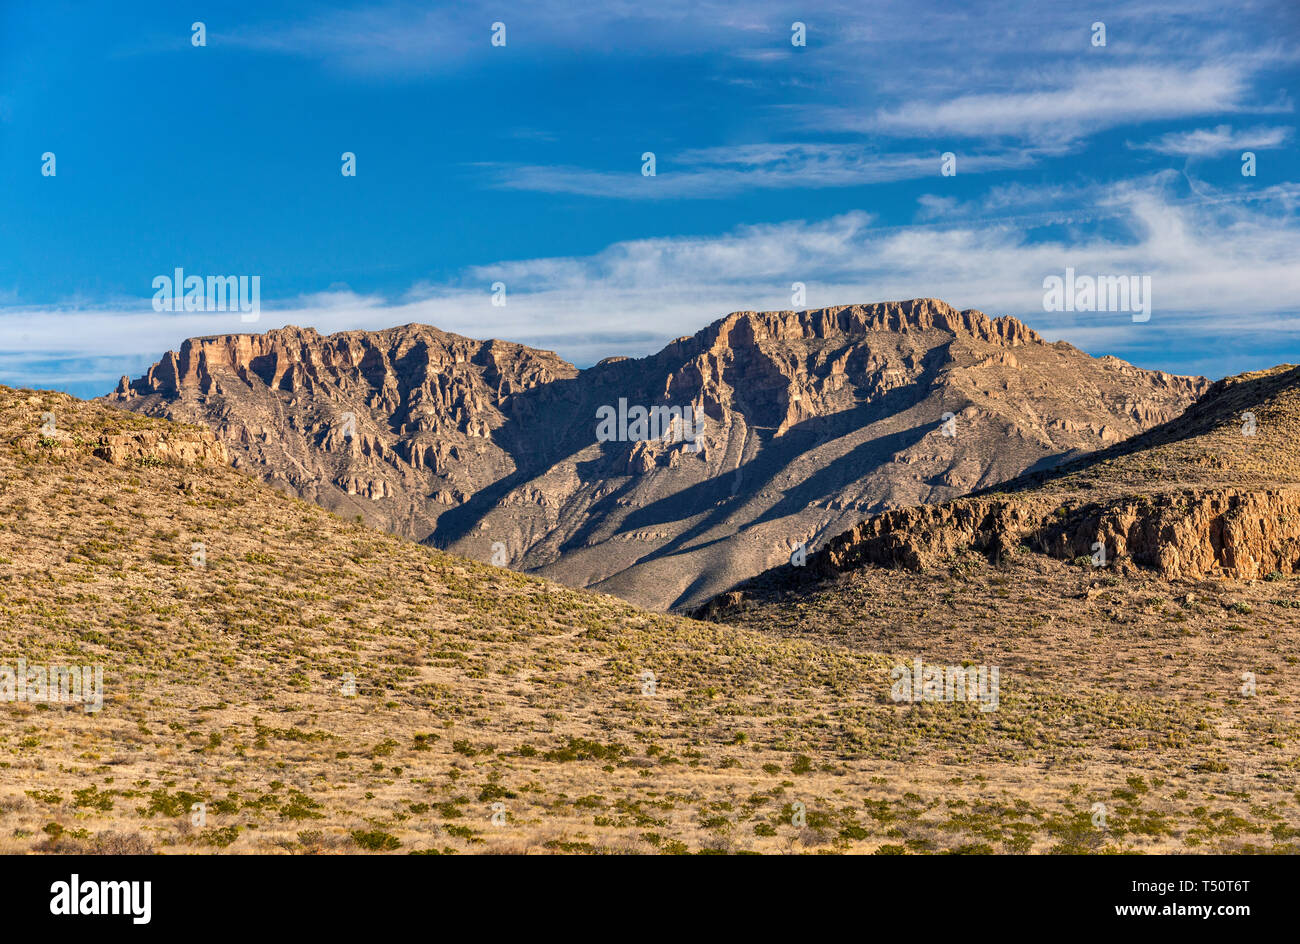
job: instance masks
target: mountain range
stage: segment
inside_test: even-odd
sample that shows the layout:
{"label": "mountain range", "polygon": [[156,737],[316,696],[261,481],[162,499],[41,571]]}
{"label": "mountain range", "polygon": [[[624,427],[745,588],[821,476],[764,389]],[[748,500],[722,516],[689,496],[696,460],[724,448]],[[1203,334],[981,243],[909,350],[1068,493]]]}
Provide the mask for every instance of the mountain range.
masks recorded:
{"label": "mountain range", "polygon": [[[650,609],[690,608],[805,549],[811,550],[877,511],[942,501],[1114,445],[1177,417],[1209,388],[1209,380],[1140,369],[1115,358],[1090,356],[1063,342],[1049,343],[1018,320],[951,308],[939,299],[914,300],[803,311],[734,313],[646,358],[610,358],[582,371],[550,352],[506,342],[472,340],[422,325],[328,335],[296,327],[188,340],[134,381],[125,377],[105,402],[137,412],[210,427],[229,450],[235,466],[286,492],[393,533],[469,557],[611,593]],[[692,440],[679,434],[600,441],[599,410],[692,408],[701,428]]]}
{"label": "mountain range", "polygon": [[[788,562],[719,595],[690,619],[446,553],[332,514],[229,467],[239,453],[209,427],[144,416],[49,391],[0,390],[0,630],[27,677],[45,667],[87,667],[103,673],[96,707],[9,697],[14,665],[0,661],[0,852],[209,852],[958,853],[1292,853],[1300,850],[1300,807],[1293,796],[1300,729],[1300,613],[1295,594],[1300,368],[1284,367],[1217,381],[1188,410],[1124,441],[951,500],[868,514],[793,567]],[[993,680],[978,700],[897,694],[912,668]]]}

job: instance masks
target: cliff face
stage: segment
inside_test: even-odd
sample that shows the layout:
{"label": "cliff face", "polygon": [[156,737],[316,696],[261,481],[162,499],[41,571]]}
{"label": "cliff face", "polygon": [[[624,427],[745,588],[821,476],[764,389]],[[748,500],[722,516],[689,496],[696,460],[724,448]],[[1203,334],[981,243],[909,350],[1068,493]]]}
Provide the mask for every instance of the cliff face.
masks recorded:
{"label": "cliff face", "polygon": [[812,561],[823,573],[848,571],[867,564],[920,570],[939,564],[968,549],[981,551],[994,560],[1021,547],[1067,560],[1093,556],[1101,544],[1105,549],[1105,560],[1112,564],[1144,566],[1167,578],[1219,577],[1254,580],[1275,572],[1285,575],[1300,571],[1300,488],[1254,491],[1229,489],[1193,490],[1051,509],[1045,503],[1027,498],[959,500],[941,505],[894,510],[863,522],[829,542],[822,557]]}
{"label": "cliff face", "polygon": [[[580,372],[553,354],[499,341],[474,341],[420,325],[323,337],[308,328],[190,340],[133,382],[124,379],[111,401],[128,409],[211,425],[237,464],[281,488],[402,535],[661,608],[695,602],[787,558],[797,544],[815,545],[878,510],[939,501],[1111,445],[1179,415],[1208,387],[1208,381],[1137,369],[1114,358],[1093,358],[1063,343],[1049,344],[1017,320],[957,310],[935,299],[799,311],[734,313],[642,360],[615,357]],[[690,408],[703,423],[695,445],[673,438],[598,442],[597,410],[628,406]]]}

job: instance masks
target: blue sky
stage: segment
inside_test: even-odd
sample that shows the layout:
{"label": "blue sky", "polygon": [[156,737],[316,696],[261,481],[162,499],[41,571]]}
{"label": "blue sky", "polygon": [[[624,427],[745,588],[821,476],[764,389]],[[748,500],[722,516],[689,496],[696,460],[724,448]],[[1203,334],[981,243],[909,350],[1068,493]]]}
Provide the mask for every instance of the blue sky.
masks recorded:
{"label": "blue sky", "polygon": [[[923,3],[469,2],[451,4],[203,3],[8,3],[0,6],[0,382],[101,395],[190,336],[312,324],[323,332],[421,322],[477,337],[502,337],[556,350],[582,367],[610,354],[645,355],[733,310],[792,308],[791,283],[806,284],[806,307],[926,296],[1023,320],[1046,336],[1147,366],[1216,377],[1300,358],[1300,187],[1295,82],[1300,70],[1300,9],[1293,3],[990,4],[963,14]],[[1114,312],[1044,312],[1043,279],[1069,266],[1084,274],[1150,276],[1154,311],[1148,323]],[[260,276],[262,313],[251,327],[230,312],[155,312],[152,280],[179,267],[191,274]],[[356,177],[340,174],[342,152],[356,154]],[[1256,177],[1242,176],[1242,151],[1256,154]],[[791,45],[793,22],[806,23],[807,46]],[[492,306],[490,286],[505,282],[507,305]],[[956,176],[941,175],[942,153],[956,154]],[[193,21],[205,23],[206,47],[191,44]],[[495,21],[505,22],[505,46],[490,44]],[[656,154],[656,176],[641,174],[645,151]],[[55,154],[56,175],[42,176],[44,153]],[[1093,45],[1096,21],[1105,24],[1106,46]]]}

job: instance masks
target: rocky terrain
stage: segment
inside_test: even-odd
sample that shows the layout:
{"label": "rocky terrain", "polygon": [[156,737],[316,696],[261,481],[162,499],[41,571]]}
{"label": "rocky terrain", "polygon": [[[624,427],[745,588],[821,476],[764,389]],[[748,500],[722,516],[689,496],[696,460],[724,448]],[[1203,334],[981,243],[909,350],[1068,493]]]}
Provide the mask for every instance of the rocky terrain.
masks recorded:
{"label": "rocky terrain", "polygon": [[[312,329],[285,328],[262,334],[190,339],[132,384],[124,378],[112,400],[140,412],[199,422],[212,427],[232,452],[234,464],[280,488],[344,514],[358,514],[389,531],[418,539],[428,537],[441,513],[517,470],[503,433],[493,434],[511,421],[528,422],[530,402],[517,394],[575,377],[576,370],[551,353],[496,341],[481,342],[414,325],[377,333],[345,332],[324,338]],[[539,448],[564,432],[537,422],[534,438]]]}
{"label": "rocky terrain", "polygon": [[[48,392],[0,390],[0,853],[687,853],[1300,852],[1300,796],[1296,795],[1300,628],[1292,578],[1171,584],[1150,570],[1103,571],[1017,548],[997,565],[970,549],[921,571],[862,567],[830,577],[822,592],[733,612],[734,626],[639,610],[620,599],[453,556],[336,516],[226,466],[213,433]],[[899,704],[890,694],[898,664],[916,658],[1001,667],[997,710],[967,702]],[[102,672],[101,707],[14,695],[12,670],[97,666]]]}
{"label": "rocky terrain", "polygon": [[707,607],[712,612],[727,599],[734,603],[751,593],[779,592],[782,586],[871,565],[922,570],[974,550],[997,562],[1021,549],[1066,560],[1095,559],[1096,566],[1129,573],[1139,566],[1167,578],[1227,578],[1250,581],[1270,575],[1289,576],[1300,568],[1300,368],[1288,365],[1220,380],[1184,414],[1126,442],[1044,472],[1028,474],[996,487],[937,505],[897,509],[868,518],[827,542],[822,550],[808,558],[805,572],[776,567]]}
{"label": "rocky terrain", "polygon": [[[688,606],[788,558],[800,543],[812,548],[875,511],[940,501],[1111,445],[1178,415],[1208,387],[1208,381],[1141,370],[1111,357],[1093,358],[1064,343],[1048,344],[1020,322],[924,300],[804,311],[731,314],[647,359],[612,358],[581,372],[552,354],[498,341],[474,341],[418,325],[326,336],[296,328],[188,341],[136,381],[124,380],[108,402],[137,412],[210,426],[229,449],[235,465],[287,492],[390,531],[471,557],[612,593],[655,609]],[[597,410],[620,403],[691,408],[704,420],[698,444],[676,438],[598,442]]]}
{"label": "rocky terrain", "polygon": [[[1187,852],[1224,840],[1226,850],[1296,851],[1296,775],[1300,767],[1300,599],[1296,592],[1300,561],[1300,368],[1285,366],[1218,381],[1188,413],[1121,444],[1067,464],[939,505],[896,509],[871,517],[832,539],[802,567],[776,567],[699,607],[696,615],[782,638],[886,656],[897,665],[998,667],[1005,692],[1008,678],[1033,688],[1037,709],[1052,717],[1037,772],[1046,785],[1063,778],[1094,797],[1091,847],[1123,849],[1112,828],[1115,813],[1137,818]],[[1093,741],[1078,725],[1105,725],[1108,712],[1150,699],[1188,711],[1161,737],[1104,736]],[[950,764],[986,777],[989,767],[966,767],[967,746],[958,743],[917,765]],[[1056,708],[1056,699],[1085,692],[1097,699],[1084,715]],[[955,706],[922,702],[899,707],[940,719]],[[1197,796],[1185,829],[1172,824],[1176,804]],[[1246,802],[1253,813],[1230,810],[1230,800]]]}

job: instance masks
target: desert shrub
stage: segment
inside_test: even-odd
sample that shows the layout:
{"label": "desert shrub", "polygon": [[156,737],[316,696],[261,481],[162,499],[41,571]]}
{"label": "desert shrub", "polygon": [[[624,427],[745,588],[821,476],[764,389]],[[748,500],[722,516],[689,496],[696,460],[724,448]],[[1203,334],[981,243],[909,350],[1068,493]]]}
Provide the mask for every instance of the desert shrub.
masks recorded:
{"label": "desert shrub", "polygon": [[223,827],[206,830],[201,833],[196,841],[200,844],[216,846],[222,848],[229,846],[237,839],[240,827],[236,825]]}
{"label": "desert shrub", "polygon": [[397,838],[387,833],[377,830],[368,831],[360,830],[352,830],[351,836],[354,843],[359,847],[368,851],[391,851],[400,847],[401,843]]}

